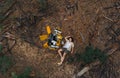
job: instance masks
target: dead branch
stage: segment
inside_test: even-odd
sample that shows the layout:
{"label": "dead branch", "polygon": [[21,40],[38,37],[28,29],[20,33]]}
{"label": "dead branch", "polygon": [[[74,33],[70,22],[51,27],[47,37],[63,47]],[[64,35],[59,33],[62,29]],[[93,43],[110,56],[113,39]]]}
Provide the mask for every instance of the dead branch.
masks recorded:
{"label": "dead branch", "polygon": [[4,34],[6,32],[14,26],[12,25],[6,25],[5,27],[4,25],[4,30],[1,31],[0,35]]}
{"label": "dead branch", "polygon": [[7,32],[2,36],[8,38],[9,39],[13,39],[14,40],[15,39],[14,35],[13,35],[8,32]]}
{"label": "dead branch", "polygon": [[14,1],[11,5],[4,13],[5,14],[1,14],[6,18],[0,20],[0,24],[1,23],[13,12],[15,11],[13,10],[11,10],[16,3],[16,1],[14,0]]}
{"label": "dead branch", "polygon": [[103,15],[103,17],[111,21],[112,22],[114,22],[112,19]]}

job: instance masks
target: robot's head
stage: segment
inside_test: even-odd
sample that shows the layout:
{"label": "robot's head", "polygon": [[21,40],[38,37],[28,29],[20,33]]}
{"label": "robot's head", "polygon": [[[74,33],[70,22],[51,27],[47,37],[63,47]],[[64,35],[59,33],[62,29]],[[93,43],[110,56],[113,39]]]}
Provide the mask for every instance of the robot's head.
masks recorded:
{"label": "robot's head", "polygon": [[63,33],[59,30],[55,29],[54,32],[54,34],[60,34]]}

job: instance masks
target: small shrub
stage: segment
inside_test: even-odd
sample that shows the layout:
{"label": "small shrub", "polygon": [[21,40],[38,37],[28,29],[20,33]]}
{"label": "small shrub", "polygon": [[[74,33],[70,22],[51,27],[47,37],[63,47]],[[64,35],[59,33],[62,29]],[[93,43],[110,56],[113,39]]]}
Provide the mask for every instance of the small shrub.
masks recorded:
{"label": "small shrub", "polygon": [[24,68],[26,69],[22,72],[24,73],[18,74],[18,75],[13,72],[12,74],[12,78],[29,78],[29,76],[32,70],[31,67],[26,67],[28,68]]}
{"label": "small shrub", "polygon": [[75,61],[74,57],[69,57],[67,60],[67,62],[71,64],[72,63]]}
{"label": "small shrub", "polygon": [[40,5],[41,10],[45,10],[47,7],[47,0],[38,0],[38,1]]}
{"label": "small shrub", "polygon": [[0,53],[2,53],[2,45],[0,43]]}
{"label": "small shrub", "polygon": [[100,50],[101,49],[95,48],[95,49],[91,46],[87,46],[85,50],[85,52],[80,55],[80,59],[86,64],[88,64],[96,60],[97,59],[99,59],[102,63],[105,62],[106,58],[107,60],[107,55]]}
{"label": "small shrub", "polygon": [[69,57],[67,61],[69,62],[67,63],[80,62],[81,62],[81,61],[85,63],[82,65],[88,64],[92,62],[93,62],[98,59],[100,62],[104,63],[106,60],[108,56],[104,53],[98,48],[95,48],[95,49],[91,46],[87,46],[85,49],[85,50],[81,55],[79,51],[81,50],[79,48],[78,50],[75,54],[74,56],[70,57]]}
{"label": "small shrub", "polygon": [[3,20],[5,18],[4,15],[0,14],[0,20]]}
{"label": "small shrub", "polygon": [[[0,24],[0,32],[1,32],[3,28],[3,24]],[[1,21],[1,20],[0,19],[0,21]]]}
{"label": "small shrub", "polygon": [[0,72],[3,74],[5,74],[9,68],[13,65],[13,62],[11,58],[7,56],[3,55],[5,56],[1,56],[0,59]]}
{"label": "small shrub", "polygon": [[[5,18],[6,17],[2,14],[0,14],[0,22],[2,22]],[[3,25],[0,23],[0,29],[1,29]]]}

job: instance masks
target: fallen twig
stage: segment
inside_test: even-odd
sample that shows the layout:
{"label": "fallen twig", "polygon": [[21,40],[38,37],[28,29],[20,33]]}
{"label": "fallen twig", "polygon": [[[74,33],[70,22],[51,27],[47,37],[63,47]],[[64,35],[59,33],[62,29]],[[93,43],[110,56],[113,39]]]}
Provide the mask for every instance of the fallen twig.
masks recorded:
{"label": "fallen twig", "polygon": [[112,19],[107,17],[103,15],[103,17],[104,17],[109,20],[113,22],[114,22]]}
{"label": "fallen twig", "polygon": [[82,33],[80,31],[80,35],[81,37],[83,42],[85,43],[85,38],[84,38]]}

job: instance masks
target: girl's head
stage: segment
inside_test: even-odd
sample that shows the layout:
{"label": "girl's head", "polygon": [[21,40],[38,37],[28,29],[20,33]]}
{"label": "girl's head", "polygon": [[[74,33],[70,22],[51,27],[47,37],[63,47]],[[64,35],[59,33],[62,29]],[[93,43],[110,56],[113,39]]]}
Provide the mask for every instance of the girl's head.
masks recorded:
{"label": "girl's head", "polygon": [[74,41],[73,37],[70,37],[68,38],[70,42],[74,42]]}

